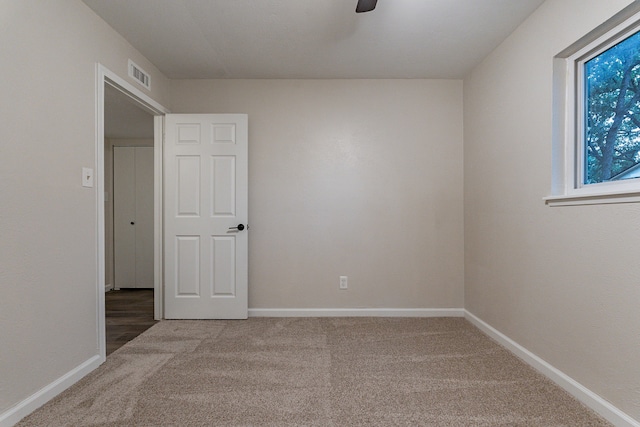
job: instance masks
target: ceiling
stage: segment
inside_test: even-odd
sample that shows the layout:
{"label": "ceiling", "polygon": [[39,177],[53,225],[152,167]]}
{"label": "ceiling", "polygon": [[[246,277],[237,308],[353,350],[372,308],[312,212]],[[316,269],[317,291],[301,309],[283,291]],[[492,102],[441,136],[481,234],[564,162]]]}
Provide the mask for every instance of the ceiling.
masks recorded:
{"label": "ceiling", "polygon": [[378,0],[377,8],[372,12],[355,14],[356,0],[82,0],[171,79],[264,78],[462,78],[496,47],[530,14],[545,0]]}

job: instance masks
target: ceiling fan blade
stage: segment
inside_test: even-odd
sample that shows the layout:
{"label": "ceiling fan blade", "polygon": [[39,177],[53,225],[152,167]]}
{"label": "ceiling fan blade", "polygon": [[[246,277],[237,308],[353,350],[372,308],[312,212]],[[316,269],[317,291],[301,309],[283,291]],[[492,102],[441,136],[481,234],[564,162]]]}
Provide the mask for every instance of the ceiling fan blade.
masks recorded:
{"label": "ceiling fan blade", "polygon": [[356,13],[360,13],[372,11],[376,6],[377,0],[358,0],[357,6],[356,9]]}

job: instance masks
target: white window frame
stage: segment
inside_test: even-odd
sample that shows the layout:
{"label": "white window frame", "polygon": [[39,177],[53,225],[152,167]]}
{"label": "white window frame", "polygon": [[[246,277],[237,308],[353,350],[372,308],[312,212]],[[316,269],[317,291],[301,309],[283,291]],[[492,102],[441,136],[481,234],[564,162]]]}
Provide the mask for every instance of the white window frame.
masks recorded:
{"label": "white window frame", "polygon": [[586,62],[640,30],[640,8],[636,1],[602,25],[554,57],[553,160],[552,194],[544,199],[549,206],[640,202],[640,178],[589,184],[584,184],[585,149],[584,144],[584,103],[585,99],[584,66]]}

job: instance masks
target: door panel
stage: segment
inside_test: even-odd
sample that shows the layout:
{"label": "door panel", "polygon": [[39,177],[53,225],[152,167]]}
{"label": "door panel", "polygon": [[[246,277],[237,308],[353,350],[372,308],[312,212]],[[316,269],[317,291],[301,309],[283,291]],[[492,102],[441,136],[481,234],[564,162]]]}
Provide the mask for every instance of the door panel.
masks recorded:
{"label": "door panel", "polygon": [[192,115],[168,114],[165,123],[165,317],[188,319],[245,319],[248,312],[248,229],[239,230],[238,224],[246,225],[248,220],[248,147],[247,116],[241,114],[219,115]]}
{"label": "door panel", "polygon": [[235,196],[236,192],[235,185],[235,157],[231,156],[211,156],[212,181],[211,185],[212,191],[212,197],[211,216],[235,216]]}
{"label": "door panel", "polygon": [[114,147],[114,268],[115,272],[114,283],[116,289],[123,288],[154,288],[154,233],[153,229],[154,209],[153,189],[154,185],[154,164],[153,147]]}
{"label": "door panel", "polygon": [[236,260],[235,238],[223,236],[211,236],[211,279],[210,288],[212,297],[231,297],[235,296],[235,271],[234,267]]}
{"label": "door panel", "polygon": [[113,153],[114,183],[113,197],[114,209],[114,285],[115,289],[124,288],[132,288],[136,286],[135,258],[136,238],[132,221],[135,221],[135,199],[136,195],[135,186],[135,154],[134,147],[114,147]]}
{"label": "door panel", "polygon": [[177,216],[196,217],[200,215],[200,201],[201,197],[200,190],[200,169],[201,155],[192,156],[177,156],[175,160],[176,164],[177,179],[176,188],[177,193],[176,202],[176,212]]}
{"label": "door panel", "polygon": [[136,288],[154,288],[154,282],[154,159],[154,147],[135,147],[135,179],[136,199],[135,232],[136,250],[135,254],[136,276]]}
{"label": "door panel", "polygon": [[175,267],[175,277],[173,278],[177,286],[175,295],[178,297],[201,297],[200,286],[200,236],[176,236],[176,258],[174,261]]}

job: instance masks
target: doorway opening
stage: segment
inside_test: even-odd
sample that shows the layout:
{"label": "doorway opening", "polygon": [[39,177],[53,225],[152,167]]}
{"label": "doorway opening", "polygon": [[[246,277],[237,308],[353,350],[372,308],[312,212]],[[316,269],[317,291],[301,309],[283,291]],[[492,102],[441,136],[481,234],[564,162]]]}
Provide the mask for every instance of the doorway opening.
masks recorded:
{"label": "doorway opening", "polygon": [[[107,335],[110,340],[109,353],[125,340],[131,339],[163,317],[162,268],[162,139],[163,116],[168,110],[99,63],[97,69],[97,93],[96,176],[98,237],[97,320],[98,351],[103,362],[107,357]],[[118,156],[123,164],[133,164],[133,171],[127,172],[127,165],[117,170],[115,166]],[[133,183],[120,183],[128,175],[133,176]],[[131,201],[139,205],[132,208],[123,207]],[[108,299],[104,296],[107,291],[120,293],[110,295]],[[132,162],[137,156],[141,162]],[[145,173],[136,173],[137,168]],[[110,305],[106,307],[107,299]]]}
{"label": "doorway opening", "polygon": [[137,289],[128,289],[112,290],[105,293],[106,354],[108,356],[115,351],[145,331],[157,322],[154,318],[153,300],[154,296],[154,290],[145,288]]}
{"label": "doorway opening", "polygon": [[104,114],[105,240],[105,302],[106,356],[110,354],[143,332],[154,324],[154,282],[153,255],[154,251],[153,230],[153,178],[154,116],[142,108],[131,98],[112,86],[105,84]]}

